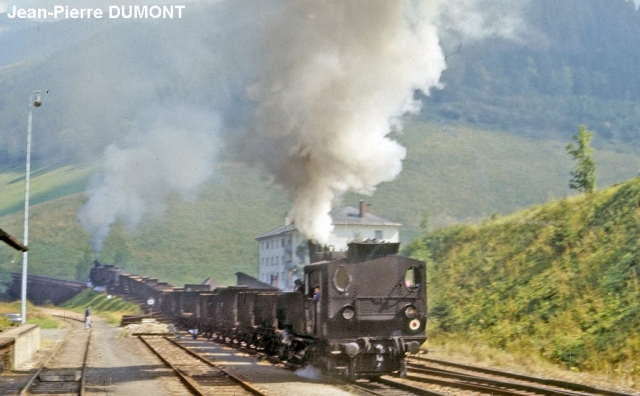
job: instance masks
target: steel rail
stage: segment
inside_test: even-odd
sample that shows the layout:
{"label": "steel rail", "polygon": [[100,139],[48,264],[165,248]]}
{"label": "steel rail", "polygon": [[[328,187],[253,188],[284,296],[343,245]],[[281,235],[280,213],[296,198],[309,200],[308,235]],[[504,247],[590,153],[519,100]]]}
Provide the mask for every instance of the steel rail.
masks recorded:
{"label": "steel rail", "polygon": [[[220,342],[221,341],[211,341],[248,354],[256,356],[269,362],[274,365],[283,365],[285,369],[293,371],[300,368],[300,365],[295,364],[281,360],[273,356],[269,356],[258,350],[237,344]],[[398,383],[391,381],[386,381],[383,379],[378,379],[374,381],[392,388],[410,392],[414,394],[428,396],[447,396],[447,395],[412,386],[407,384]],[[338,380],[341,385],[347,385],[356,389],[364,393],[379,396],[385,396],[385,393],[371,389],[360,383],[345,381],[335,376],[333,380]],[[169,339],[169,341],[184,349],[195,357],[212,364],[209,360],[190,350],[174,340]],[[227,374],[235,378],[232,373]]]}
{"label": "steel rail", "polygon": [[632,394],[621,392],[575,383],[559,380],[549,379],[538,377],[506,372],[498,370],[468,365],[452,362],[435,359],[418,357],[412,357],[411,360],[414,360],[456,368],[486,374],[493,375],[550,386],[567,389],[579,392],[585,392],[593,394],[598,394],[606,396],[633,396]]}
{"label": "steel rail", "polygon": [[[264,396],[264,393],[227,371],[217,366],[210,361],[167,337],[168,336],[162,336],[162,338],[185,352],[191,356],[216,369],[228,376],[237,382],[239,386],[243,387],[250,392],[260,396]],[[138,338],[144,342],[152,351],[155,354],[168,366],[177,373],[180,379],[187,384],[188,388],[198,395],[203,396],[204,394],[199,389],[198,384],[179,369],[172,364],[149,344],[145,338],[146,336],[139,336]]]}
{"label": "steel rail", "polygon": [[177,342],[167,337],[163,337],[173,344],[177,346],[192,356],[200,360],[208,365],[217,369],[221,371],[238,382],[242,386],[249,391],[258,395],[264,395],[264,393],[251,385],[247,383],[235,375],[221,368],[199,354],[189,349]]}
{"label": "steel rail", "polygon": [[422,377],[418,377],[412,374],[421,374],[426,376],[447,378],[451,380],[452,386],[459,386],[471,390],[470,388],[476,388],[480,390],[488,388],[494,389],[511,389],[519,391],[530,392],[551,396],[584,396],[585,394],[569,390],[553,389],[533,385],[511,382],[473,375],[465,374],[447,370],[432,368],[425,368],[411,367],[411,378],[418,381],[431,382],[431,378],[427,379]]}
{"label": "steel rail", "polygon": [[178,377],[185,385],[191,392],[199,396],[204,396],[204,392],[201,392],[196,382],[194,381],[185,374],[171,363],[154,348],[151,346],[145,338],[145,336],[139,336],[138,338],[160,359],[163,363],[174,371]]}
{"label": "steel rail", "polygon": [[[50,361],[60,350],[71,337],[72,331],[70,330],[65,336],[64,338],[46,358],[42,362],[19,392],[19,396],[25,396],[29,394],[29,390],[35,381]],[[90,328],[83,362],[82,377],[79,386],[79,395],[84,396],[84,383],[86,371],[86,364],[90,343],[92,333],[92,329]]]}
{"label": "steel rail", "polygon": [[371,381],[378,383],[397,389],[419,395],[428,396],[446,396],[449,395],[445,393],[441,393],[418,387],[407,383],[389,379],[385,378],[379,378]]}
{"label": "steel rail", "polygon": [[80,383],[80,396],[86,396],[86,382],[87,364],[90,347],[91,343],[92,333],[92,327],[89,327],[89,334],[87,340],[87,345],[84,356],[83,363],[81,378]]}

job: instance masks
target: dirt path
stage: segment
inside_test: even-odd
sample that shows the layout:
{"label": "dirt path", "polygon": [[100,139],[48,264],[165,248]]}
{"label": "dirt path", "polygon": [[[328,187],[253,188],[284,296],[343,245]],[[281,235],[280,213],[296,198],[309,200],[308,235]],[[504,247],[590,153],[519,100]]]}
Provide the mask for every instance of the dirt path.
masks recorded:
{"label": "dirt path", "polygon": [[96,320],[93,324],[92,345],[89,356],[89,366],[86,391],[88,395],[140,395],[165,396],[180,394],[185,394],[185,388],[169,369],[135,337],[123,336],[122,329],[114,327],[100,320]]}
{"label": "dirt path", "polygon": [[[91,348],[88,357],[88,366],[86,384],[86,394],[90,396],[120,395],[163,396],[187,394],[183,385],[164,364],[135,337],[126,336],[127,332],[103,321],[94,314],[92,320]],[[84,318],[82,314],[54,309],[41,309],[64,320],[64,326],[60,329],[41,331],[41,342],[43,349],[38,355],[42,356],[44,352],[52,349],[63,338],[65,333],[75,328],[82,329]],[[33,359],[28,366],[37,366],[37,359]]]}

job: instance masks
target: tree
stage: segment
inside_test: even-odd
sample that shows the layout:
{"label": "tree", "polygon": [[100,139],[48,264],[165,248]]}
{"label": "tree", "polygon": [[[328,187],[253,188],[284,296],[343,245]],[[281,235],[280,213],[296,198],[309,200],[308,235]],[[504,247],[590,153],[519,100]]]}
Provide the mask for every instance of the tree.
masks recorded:
{"label": "tree", "polygon": [[93,266],[93,254],[91,249],[85,246],[82,258],[77,262],[76,267],[75,280],[81,282],[86,282],[90,274],[90,271]]}
{"label": "tree", "polygon": [[594,191],[596,186],[596,164],[593,155],[593,150],[590,145],[593,138],[593,133],[588,130],[585,125],[581,125],[578,132],[571,137],[577,144],[571,143],[566,146],[567,153],[571,155],[576,162],[575,168],[571,173],[572,178],[569,183],[569,187],[578,191],[590,193]]}

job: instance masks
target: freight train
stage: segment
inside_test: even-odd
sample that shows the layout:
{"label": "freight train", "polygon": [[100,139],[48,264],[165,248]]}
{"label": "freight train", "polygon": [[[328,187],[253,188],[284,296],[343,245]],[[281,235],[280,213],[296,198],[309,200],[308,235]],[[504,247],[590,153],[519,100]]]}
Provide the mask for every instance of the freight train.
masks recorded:
{"label": "freight train", "polygon": [[200,335],[231,343],[261,350],[270,355],[278,355],[280,359],[301,364],[311,364],[331,374],[343,375],[350,379],[395,374],[403,377],[406,372],[405,357],[407,353],[417,353],[425,340],[426,304],[425,262],[398,255],[399,244],[373,241],[349,244],[347,255],[341,259],[320,261],[304,266],[304,278],[295,292],[284,292],[245,286],[220,287],[210,290],[208,286],[187,285],[183,288],[176,288],[155,279],[128,274],[117,267],[96,263],[89,276],[93,284],[132,295],[143,301],[149,301],[152,308],[184,328],[197,329]]}

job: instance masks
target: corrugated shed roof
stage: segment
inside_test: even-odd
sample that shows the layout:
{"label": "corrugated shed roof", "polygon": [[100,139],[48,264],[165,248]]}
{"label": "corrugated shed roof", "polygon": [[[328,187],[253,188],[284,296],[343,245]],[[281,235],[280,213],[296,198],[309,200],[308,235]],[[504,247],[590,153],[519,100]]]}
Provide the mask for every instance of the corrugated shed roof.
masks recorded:
{"label": "corrugated shed roof", "polygon": [[24,252],[28,251],[28,248],[23,245],[16,239],[12,236],[1,229],[0,230],[0,240],[6,243],[10,246],[17,250]]}
{"label": "corrugated shed roof", "polygon": [[[393,222],[367,212],[364,217],[360,217],[360,209],[349,206],[332,209],[330,213],[333,225],[353,225],[376,226],[393,226],[400,227],[402,223]],[[286,232],[292,231],[296,229],[295,224],[291,224],[278,227],[255,238],[260,239],[272,236],[280,235]]]}

